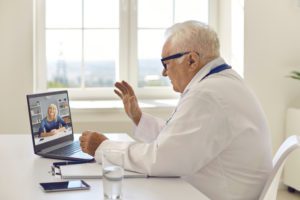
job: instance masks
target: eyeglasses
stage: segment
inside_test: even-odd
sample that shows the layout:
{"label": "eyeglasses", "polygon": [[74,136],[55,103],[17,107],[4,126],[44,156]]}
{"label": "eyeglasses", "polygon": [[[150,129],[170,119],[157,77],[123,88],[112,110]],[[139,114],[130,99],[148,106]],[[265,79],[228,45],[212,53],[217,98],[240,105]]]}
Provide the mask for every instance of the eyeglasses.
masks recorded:
{"label": "eyeglasses", "polygon": [[175,59],[182,57],[182,56],[187,54],[191,52],[189,51],[187,52],[179,53],[168,56],[161,59],[162,64],[165,70],[166,68],[167,70],[167,64],[164,63],[165,61]]}

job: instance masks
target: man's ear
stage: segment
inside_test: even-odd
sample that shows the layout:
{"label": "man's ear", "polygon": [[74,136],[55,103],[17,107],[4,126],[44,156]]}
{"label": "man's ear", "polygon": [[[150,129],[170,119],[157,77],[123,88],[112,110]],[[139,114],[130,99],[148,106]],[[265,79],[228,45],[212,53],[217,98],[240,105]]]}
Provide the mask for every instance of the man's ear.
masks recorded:
{"label": "man's ear", "polygon": [[190,69],[193,71],[198,71],[199,69],[199,59],[196,54],[191,53],[188,58],[189,59],[188,63],[189,62]]}
{"label": "man's ear", "polygon": [[190,66],[191,65],[196,62],[192,59],[190,59],[189,62]]}

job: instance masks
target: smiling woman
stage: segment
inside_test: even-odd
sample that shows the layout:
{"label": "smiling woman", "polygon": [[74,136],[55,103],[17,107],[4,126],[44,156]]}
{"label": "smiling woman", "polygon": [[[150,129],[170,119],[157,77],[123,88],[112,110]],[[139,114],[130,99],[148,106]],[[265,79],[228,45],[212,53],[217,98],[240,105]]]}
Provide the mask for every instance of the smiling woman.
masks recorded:
{"label": "smiling woman", "polygon": [[54,104],[50,104],[48,107],[47,112],[47,116],[42,120],[39,131],[39,137],[45,137],[52,136],[62,131],[65,131],[67,127],[67,125],[63,119],[58,114],[57,106]]}

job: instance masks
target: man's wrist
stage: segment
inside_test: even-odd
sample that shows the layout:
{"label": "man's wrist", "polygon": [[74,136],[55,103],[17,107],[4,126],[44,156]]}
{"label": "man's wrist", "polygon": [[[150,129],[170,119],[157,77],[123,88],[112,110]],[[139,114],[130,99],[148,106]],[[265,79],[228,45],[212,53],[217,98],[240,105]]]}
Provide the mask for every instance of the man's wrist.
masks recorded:
{"label": "man's wrist", "polygon": [[95,151],[94,157],[97,162],[100,163],[102,162],[101,152],[104,147],[105,149],[105,145],[111,141],[108,139],[105,140],[103,140],[100,144]]}
{"label": "man's wrist", "polygon": [[140,114],[138,114],[135,118],[134,116],[133,120],[137,127],[138,123],[139,124],[142,114],[141,112]]}

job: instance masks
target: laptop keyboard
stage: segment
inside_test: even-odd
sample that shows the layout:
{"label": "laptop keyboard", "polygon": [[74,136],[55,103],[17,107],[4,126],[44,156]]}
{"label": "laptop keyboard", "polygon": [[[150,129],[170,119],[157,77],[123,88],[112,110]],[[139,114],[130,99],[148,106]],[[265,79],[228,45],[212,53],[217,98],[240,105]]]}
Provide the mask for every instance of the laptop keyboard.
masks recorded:
{"label": "laptop keyboard", "polygon": [[67,156],[71,155],[80,151],[81,151],[80,145],[79,141],[76,141],[71,144],[61,148],[55,150],[50,152],[50,154],[58,155]]}

